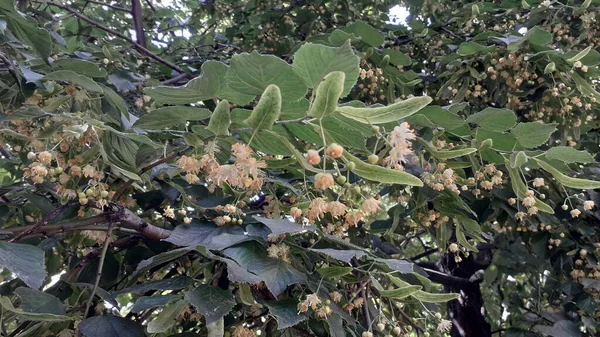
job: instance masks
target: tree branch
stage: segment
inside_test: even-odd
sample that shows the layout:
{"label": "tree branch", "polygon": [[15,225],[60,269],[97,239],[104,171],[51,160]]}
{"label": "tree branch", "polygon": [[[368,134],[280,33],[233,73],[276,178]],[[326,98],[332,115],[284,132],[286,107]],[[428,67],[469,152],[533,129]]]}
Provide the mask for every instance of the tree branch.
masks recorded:
{"label": "tree branch", "polygon": [[99,23],[87,17],[72,9],[67,6],[54,2],[46,2],[38,0],[35,0],[36,3],[46,4],[57,7],[61,9],[65,10],[80,19],[96,27],[122,39],[128,42],[134,46],[137,50],[154,60],[180,73],[187,73],[183,69],[176,65],[160,57],[127,36],[121,33]]}
{"label": "tree branch", "polygon": [[151,239],[161,240],[169,237],[171,233],[170,230],[149,224],[133,212],[121,205],[114,203],[110,203],[106,208],[106,212],[122,227],[134,230],[139,233]]}
{"label": "tree branch", "polygon": [[107,251],[110,244],[111,238],[112,233],[113,221],[109,221],[108,229],[101,254],[98,266],[97,273],[93,288],[88,299],[84,313],[83,318],[87,318],[92,303],[99,285],[100,280],[102,275],[102,271]]}
{"label": "tree branch", "polygon": [[135,33],[136,31],[136,36],[137,44],[145,48],[147,47],[143,25],[142,7],[141,6],[140,0],[131,0],[132,4],[131,13],[133,18]]}
{"label": "tree branch", "polygon": [[63,205],[52,212],[48,214],[41,219],[35,224],[31,226],[10,240],[8,242],[14,242],[19,240],[34,233],[43,226],[47,225],[50,222],[54,220],[61,215],[68,208],[75,204],[74,202],[70,202]]}
{"label": "tree branch", "polygon": [[162,85],[172,85],[176,84],[180,81],[192,77],[191,75],[187,73],[182,73],[184,74],[180,74],[170,79],[163,82],[162,81]]}
{"label": "tree branch", "polygon": [[[192,147],[188,146],[174,153],[145,167],[141,169],[138,175],[142,175],[153,168],[161,164],[165,163],[186,152],[190,150]],[[119,190],[113,195],[112,201],[118,200],[133,183],[133,180],[129,180],[123,184]]]}

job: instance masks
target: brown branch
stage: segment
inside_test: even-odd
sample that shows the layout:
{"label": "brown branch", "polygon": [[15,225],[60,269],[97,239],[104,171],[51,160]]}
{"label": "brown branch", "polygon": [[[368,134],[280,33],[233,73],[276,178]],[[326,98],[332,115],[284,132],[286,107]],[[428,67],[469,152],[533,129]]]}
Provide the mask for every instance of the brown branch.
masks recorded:
{"label": "brown branch", "polygon": [[143,25],[142,7],[141,6],[140,0],[131,0],[132,4],[131,14],[132,14],[136,36],[137,44],[145,48],[147,47]]}
{"label": "brown branch", "polygon": [[166,81],[162,82],[162,85],[170,85],[177,84],[178,82],[192,77],[191,75],[187,73],[182,73],[184,74],[180,74],[168,80],[164,80]]}
{"label": "brown branch", "polygon": [[37,235],[46,235],[63,232],[78,230],[82,228],[96,225],[104,223],[107,221],[106,216],[103,214],[98,215],[83,219],[66,221],[66,222],[51,225],[47,225],[42,228],[42,231],[39,231],[39,227],[36,229],[37,224],[26,226],[12,227],[4,228],[2,229],[18,235],[14,238],[10,242],[21,240],[20,239]]}
{"label": "brown branch", "polygon": [[70,202],[63,205],[45,216],[36,223],[16,236],[16,237],[12,238],[9,242],[14,242],[19,240],[34,233],[43,226],[47,225],[50,222],[54,220],[61,215],[62,215],[65,210],[75,204],[74,202]]}
{"label": "brown branch", "polygon": [[117,222],[118,222],[121,227],[131,229],[149,238],[157,240],[161,240],[169,237],[171,233],[170,230],[149,224],[133,212],[121,205],[114,203],[110,203],[106,208],[107,214]]}
{"label": "brown branch", "polygon": [[368,286],[368,283],[366,283],[366,287],[361,288],[361,296],[363,301],[362,306],[365,318],[365,328],[369,330],[371,329],[371,320],[368,305],[367,291],[366,290]]}
{"label": "brown branch", "polygon": [[111,238],[112,233],[113,221],[109,221],[108,229],[100,257],[98,266],[97,273],[93,288],[87,301],[86,308],[84,312],[83,319],[87,318],[92,303],[98,288],[100,280],[102,275],[102,271],[107,251],[110,244]]}
{"label": "brown branch", "polygon": [[[142,168],[139,173],[140,176],[155,167],[161,164],[165,163],[186,152],[190,150],[193,147],[187,146],[181,150],[174,153],[162,159],[150,164],[147,166]],[[113,202],[119,199],[125,192],[133,183],[133,180],[129,180],[123,184],[119,190],[115,193],[112,199]]]}
{"label": "brown branch", "polygon": [[128,9],[114,5],[99,1],[95,0],[84,0],[89,3],[93,3],[111,8],[116,10],[125,12],[129,13],[130,12]]}
{"label": "brown branch", "polygon": [[103,30],[130,43],[139,51],[154,60],[180,73],[187,73],[183,69],[176,65],[160,57],[127,36],[121,33],[99,23],[81,14],[77,11],[70,8],[69,7],[55,2],[35,0],[36,3],[46,4],[57,7],[66,11],[72,14],[76,17],[94,26],[99,29]]}

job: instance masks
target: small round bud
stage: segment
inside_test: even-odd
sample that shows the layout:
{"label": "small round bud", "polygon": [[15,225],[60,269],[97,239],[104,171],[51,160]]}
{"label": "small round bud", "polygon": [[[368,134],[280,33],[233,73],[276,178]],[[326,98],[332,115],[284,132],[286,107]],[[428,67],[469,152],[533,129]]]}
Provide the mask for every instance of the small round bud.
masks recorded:
{"label": "small round bud", "polygon": [[377,135],[378,134],[380,134],[381,130],[380,132],[380,127],[376,125],[372,126],[372,132]]}
{"label": "small round bud", "polygon": [[354,170],[356,168],[356,164],[352,162],[351,162],[347,164],[346,167],[349,170]]}
{"label": "small round bud", "polygon": [[565,211],[568,210],[569,206],[568,208],[568,205],[564,204],[561,206],[561,209]]}
{"label": "small round bud", "polygon": [[377,164],[379,160],[379,157],[375,154],[370,154],[368,158],[368,162],[373,165]]}
{"label": "small round bud", "polygon": [[336,178],[336,182],[341,185],[344,185],[346,183],[347,179],[345,176],[339,176]]}
{"label": "small round bud", "polygon": [[435,318],[439,320],[443,317],[441,315],[438,311],[438,313],[435,313]]}
{"label": "small round bud", "polygon": [[36,160],[37,157],[35,153],[34,152],[30,152],[27,154],[27,158],[31,161]]}
{"label": "small round bud", "polygon": [[380,332],[385,330],[385,325],[382,323],[378,323],[376,326],[377,330],[380,331]]}

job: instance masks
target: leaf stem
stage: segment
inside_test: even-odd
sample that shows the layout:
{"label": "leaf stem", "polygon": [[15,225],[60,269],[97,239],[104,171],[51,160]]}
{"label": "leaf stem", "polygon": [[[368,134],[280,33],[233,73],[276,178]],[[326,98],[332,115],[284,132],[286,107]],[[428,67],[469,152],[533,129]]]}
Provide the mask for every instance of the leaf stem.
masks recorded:
{"label": "leaf stem", "polygon": [[101,253],[97,271],[97,273],[93,288],[91,292],[88,300],[86,306],[83,318],[87,318],[92,303],[98,288],[99,284],[102,274],[103,267],[108,248],[110,244],[112,231],[113,227],[113,221],[109,221],[108,228],[105,239],[103,248]]}

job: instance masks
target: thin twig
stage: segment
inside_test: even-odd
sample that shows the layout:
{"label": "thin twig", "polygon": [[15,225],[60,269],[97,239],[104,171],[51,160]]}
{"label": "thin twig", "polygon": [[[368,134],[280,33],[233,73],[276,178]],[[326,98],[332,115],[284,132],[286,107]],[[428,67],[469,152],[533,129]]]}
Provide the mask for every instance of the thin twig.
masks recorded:
{"label": "thin twig", "polygon": [[192,77],[191,75],[187,73],[182,73],[184,74],[180,74],[170,79],[163,82],[162,81],[162,85],[169,85],[176,84],[180,81]]}
{"label": "thin twig", "polygon": [[[161,164],[165,163],[186,152],[191,150],[192,146],[187,146],[181,150],[174,153],[145,167],[141,169],[139,175],[143,174],[155,167]],[[112,201],[118,200],[133,183],[133,180],[129,180],[123,184],[119,190],[113,195]]]}
{"label": "thin twig", "polygon": [[22,232],[8,242],[14,242],[19,240],[31,234],[36,232],[41,227],[46,225],[50,222],[54,220],[58,217],[68,208],[75,204],[74,202],[70,202],[63,205],[52,212],[48,214],[41,219],[35,224],[28,229]]}
{"label": "thin twig", "polygon": [[433,248],[433,249],[428,250],[422,253],[410,258],[410,260],[415,261],[421,259],[421,258],[429,256],[437,252],[438,252],[438,250],[437,248]]}
{"label": "thin twig", "polygon": [[[361,290],[361,296],[363,300],[362,307],[364,312],[365,320],[365,328],[369,330],[370,330],[371,326],[371,320],[368,305],[367,293],[366,288],[368,287],[363,287]],[[368,282],[366,285],[368,286]]]}
{"label": "thin twig", "polygon": [[156,12],[156,8],[152,5],[151,0],[145,0],[146,3],[150,8],[153,12]]}
{"label": "thin twig", "polygon": [[107,251],[110,244],[111,236],[112,232],[113,222],[109,221],[108,229],[104,243],[104,245],[101,253],[97,271],[96,280],[95,278],[94,286],[90,294],[90,296],[87,302],[86,307],[83,318],[87,318],[92,303],[99,285],[100,280],[102,275],[102,271]]}
{"label": "thin twig", "polygon": [[80,19],[94,26],[126,41],[133,45],[137,49],[142,53],[160,63],[180,73],[187,73],[183,69],[176,65],[160,57],[127,36],[121,33],[99,23],[81,14],[77,11],[72,9],[67,6],[58,3],[52,2],[43,2],[39,0],[35,0],[34,2],[39,3],[43,3],[60,8],[67,11],[75,16]]}
{"label": "thin twig", "polygon": [[412,318],[405,313],[402,309],[398,308],[397,308],[399,311],[402,317],[412,326],[417,330],[421,332],[425,331],[420,326],[413,322]]}

